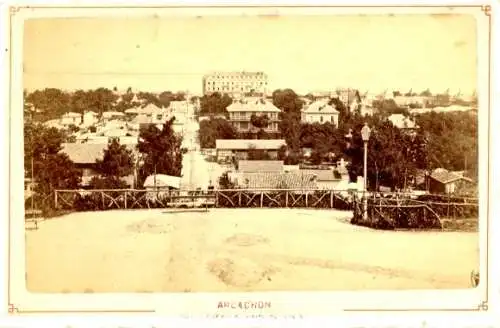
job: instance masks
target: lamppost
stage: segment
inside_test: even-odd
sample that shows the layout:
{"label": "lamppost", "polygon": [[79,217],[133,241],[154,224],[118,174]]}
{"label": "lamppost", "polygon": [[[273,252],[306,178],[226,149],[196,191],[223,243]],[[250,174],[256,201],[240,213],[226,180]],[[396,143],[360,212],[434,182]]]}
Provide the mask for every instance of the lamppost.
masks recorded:
{"label": "lamppost", "polygon": [[367,215],[368,209],[367,198],[366,194],[367,188],[367,165],[368,143],[370,136],[371,131],[366,122],[364,126],[361,130],[361,134],[364,145],[364,186],[363,190],[364,206],[364,210],[363,217],[365,221],[368,219],[368,213]]}

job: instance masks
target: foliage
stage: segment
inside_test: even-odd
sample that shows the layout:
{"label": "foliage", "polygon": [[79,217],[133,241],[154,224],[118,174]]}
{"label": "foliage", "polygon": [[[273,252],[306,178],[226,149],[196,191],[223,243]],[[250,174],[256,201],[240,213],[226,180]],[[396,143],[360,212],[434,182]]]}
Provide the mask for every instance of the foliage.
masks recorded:
{"label": "foliage", "polygon": [[140,130],[139,143],[137,147],[142,156],[142,165],[140,169],[140,180],[142,181],[148,176],[155,173],[160,174],[164,174],[174,176],[180,176],[182,167],[182,157],[181,146],[182,138],[176,135],[173,130],[174,117],[164,124],[162,129],[157,128],[156,125],[150,125]]}
{"label": "foliage", "polygon": [[251,115],[251,119],[250,121],[252,125],[260,129],[265,129],[269,124],[269,119],[267,115],[265,114],[263,115],[259,115],[253,114]]}
{"label": "foliage", "polygon": [[32,171],[36,183],[35,192],[45,196],[49,195],[56,189],[72,189],[77,188],[81,180],[81,172],[75,167],[73,163],[66,154],[60,152],[62,148],[61,144],[65,137],[63,133],[53,128],[47,128],[41,124],[26,122],[24,128],[24,160],[25,176],[31,176]]}
{"label": "foliage", "polygon": [[119,178],[120,177],[112,176],[97,176],[95,177],[94,177],[90,180],[89,185],[91,189],[125,189],[129,187],[126,182]]}
{"label": "foliage", "polygon": [[478,123],[477,116],[471,112],[455,112],[443,113],[429,112],[420,114],[415,117],[417,123],[425,133],[428,142],[429,164],[429,169],[444,168],[454,171],[463,170],[471,171],[470,177],[477,178],[478,147]]}
{"label": "foliage", "polygon": [[42,90],[37,90],[31,93],[27,93],[25,97],[25,101],[32,104],[36,108],[39,113],[35,114],[35,119],[39,121],[42,117],[46,120],[54,119],[59,117],[67,111],[72,101],[70,95],[58,89],[52,88],[47,88]]}
{"label": "foliage", "polygon": [[271,158],[269,154],[266,150],[258,149],[257,149],[254,147],[250,147],[247,154],[248,154],[248,160],[270,160]]}
{"label": "foliage", "polygon": [[234,189],[235,187],[234,182],[233,184],[229,178],[228,173],[229,172],[224,172],[219,178],[219,188],[224,190],[225,189]]}
{"label": "foliage", "polygon": [[342,130],[336,128],[334,124],[329,122],[322,124],[318,123],[308,124],[302,124],[300,128],[300,144],[302,148],[312,148],[312,158],[316,165],[326,159],[334,159],[329,155],[332,154],[339,156],[344,150],[345,144]]}
{"label": "foliage", "polygon": [[238,134],[236,130],[230,122],[224,119],[216,118],[211,118],[208,120],[204,120],[200,122],[200,126],[199,135],[201,148],[215,148],[215,143],[216,139],[236,139]]}
{"label": "foliage", "polygon": [[[404,133],[397,128],[389,121],[381,116],[376,115],[367,120],[372,132],[368,144],[368,164],[367,168],[368,174],[368,188],[372,190],[378,190],[381,185],[391,187],[391,189],[402,188],[409,185],[410,181],[416,176],[417,170],[426,168],[427,164],[427,156],[426,140],[421,131],[412,135]],[[364,144],[359,132],[353,134],[352,141],[344,153],[351,159],[351,164],[349,168],[351,179],[355,177],[363,175],[364,157]],[[353,126],[353,131],[360,131],[364,124],[364,119],[358,119]]]}
{"label": "foliage", "polygon": [[295,92],[291,89],[277,89],[272,94],[272,99],[273,105],[277,107],[285,114],[294,113],[299,114],[304,104],[304,103]]}
{"label": "foliage", "polygon": [[232,103],[232,99],[226,94],[222,95],[216,92],[210,95],[204,95],[200,100],[200,107],[201,105],[200,113],[203,115],[212,115],[217,114],[226,113],[226,108]]}
{"label": "foliage", "polygon": [[120,145],[119,141],[115,139],[108,144],[108,148],[104,150],[104,155],[102,160],[96,160],[96,165],[100,174],[107,178],[113,178],[118,179],[121,177],[129,175],[133,173],[134,163],[134,158],[130,149],[127,149],[125,145]]}

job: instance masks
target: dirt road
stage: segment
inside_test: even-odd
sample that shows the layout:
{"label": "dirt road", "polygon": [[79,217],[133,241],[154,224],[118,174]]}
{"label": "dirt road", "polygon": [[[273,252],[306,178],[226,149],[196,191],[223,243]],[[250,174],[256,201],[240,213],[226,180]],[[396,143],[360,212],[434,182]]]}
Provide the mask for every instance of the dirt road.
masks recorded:
{"label": "dirt road", "polygon": [[27,231],[27,286],[31,292],[105,292],[230,291],[318,290],[405,289],[440,288],[468,288],[470,283],[470,272],[478,267],[478,233],[458,232],[407,232],[377,231],[348,224],[351,213],[327,210],[254,209],[216,209],[209,212],[182,212],[172,213],[165,210],[149,210],[78,213],[40,223],[40,230]]}

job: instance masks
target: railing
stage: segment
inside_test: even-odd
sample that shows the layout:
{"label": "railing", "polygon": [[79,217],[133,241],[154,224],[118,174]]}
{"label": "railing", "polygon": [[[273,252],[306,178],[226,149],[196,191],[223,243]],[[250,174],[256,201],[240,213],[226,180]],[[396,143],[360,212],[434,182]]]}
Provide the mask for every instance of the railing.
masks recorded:
{"label": "railing", "polygon": [[[392,229],[401,228],[405,229],[442,228],[444,219],[477,219],[479,214],[479,199],[470,197],[463,197],[448,195],[424,195],[416,197],[411,197],[407,194],[398,194],[393,193],[383,196],[374,194],[366,195],[366,198],[355,195],[353,202],[354,213],[352,223],[362,225],[383,229]],[[365,201],[366,203],[366,214],[365,211]]]}
{"label": "railing", "polygon": [[[461,218],[478,217],[479,199],[438,195],[413,196],[409,194],[395,193],[385,193],[380,198],[380,194],[359,192],[351,190],[297,189],[238,189],[194,191],[140,190],[133,189],[103,189],[99,190],[56,190],[52,196],[35,199],[35,208],[46,210],[93,211],[97,210],[184,207],[251,208],[306,208],[354,210],[353,222],[364,217],[363,195],[367,196],[368,216],[378,220],[382,218],[393,225],[402,225],[402,223],[394,224],[397,220],[407,220],[411,226],[419,222],[436,220],[432,218]],[[32,206],[29,200],[24,204],[27,209]]]}
{"label": "railing", "polygon": [[284,207],[295,208],[334,208],[344,210],[352,210],[352,196],[350,192],[345,190],[318,190],[271,189],[263,190],[239,189],[204,191],[188,191],[180,193],[177,191],[121,189],[107,190],[56,190],[54,196],[54,205],[56,209],[68,209],[84,211],[95,210],[122,209],[157,208],[176,207],[193,207],[244,208]]}

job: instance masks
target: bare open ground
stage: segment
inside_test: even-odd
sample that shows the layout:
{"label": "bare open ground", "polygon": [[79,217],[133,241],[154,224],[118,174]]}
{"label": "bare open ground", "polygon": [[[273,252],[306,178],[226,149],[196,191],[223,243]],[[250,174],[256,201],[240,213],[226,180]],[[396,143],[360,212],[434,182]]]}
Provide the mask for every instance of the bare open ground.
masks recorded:
{"label": "bare open ground", "polygon": [[471,270],[477,270],[479,261],[479,237],[477,232],[425,232],[379,231],[350,225],[348,221],[353,213],[332,210],[268,209],[214,209],[207,212],[171,212],[167,210],[125,210],[101,212],[75,213],[40,223],[40,230],[26,231],[27,253],[27,289],[32,292],[69,293],[129,292],[210,291],[336,290],[469,288]]}

